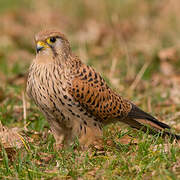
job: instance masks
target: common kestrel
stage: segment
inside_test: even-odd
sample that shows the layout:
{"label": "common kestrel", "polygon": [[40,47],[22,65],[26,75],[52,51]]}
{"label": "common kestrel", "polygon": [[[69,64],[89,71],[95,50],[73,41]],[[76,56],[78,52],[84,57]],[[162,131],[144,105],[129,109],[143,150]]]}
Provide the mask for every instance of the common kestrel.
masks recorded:
{"label": "common kestrel", "polygon": [[170,127],[139,108],[131,102],[125,99],[119,95],[108,86],[103,78],[91,67],[82,63],[78,57],[72,54],[70,44],[64,35],[58,31],[47,31],[42,31],[35,36],[37,54],[30,67],[27,85],[27,92],[29,96],[36,104],[43,113],[49,123],[57,144],[63,143],[67,145],[73,142],[74,138],[78,138],[81,145],[88,145],[90,144],[102,135],[102,126],[114,122],[121,121],[137,129],[147,130],[147,124],[151,127],[152,133],[155,130],[174,137],[179,140],[180,136],[172,134],[165,129],[170,129]]}

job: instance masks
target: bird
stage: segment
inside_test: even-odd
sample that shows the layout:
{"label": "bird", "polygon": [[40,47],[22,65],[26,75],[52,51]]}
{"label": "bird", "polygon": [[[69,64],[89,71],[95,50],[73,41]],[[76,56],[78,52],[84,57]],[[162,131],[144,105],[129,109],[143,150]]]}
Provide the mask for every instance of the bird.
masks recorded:
{"label": "bird", "polygon": [[110,88],[98,72],[95,71],[93,67],[87,65],[81,61],[79,57],[73,54],[70,44],[66,36],[57,30],[43,30],[35,35],[36,55],[29,68],[26,91],[28,95],[35,103],[48,121],[52,133],[55,139],[57,145],[69,146],[74,142],[77,137],[80,145],[87,147],[99,138],[101,138],[103,129],[104,126],[111,123],[122,122],[132,127],[145,132],[156,133],[161,133],[166,136],[167,135],[180,140],[180,136],[170,132],[170,126],[156,119],[156,118],[142,110],[130,101],[124,98]]}

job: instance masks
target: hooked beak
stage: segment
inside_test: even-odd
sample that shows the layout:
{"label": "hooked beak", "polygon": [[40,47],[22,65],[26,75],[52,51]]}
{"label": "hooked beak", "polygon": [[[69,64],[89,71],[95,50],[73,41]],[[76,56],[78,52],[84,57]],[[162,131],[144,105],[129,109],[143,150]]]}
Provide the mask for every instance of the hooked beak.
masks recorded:
{"label": "hooked beak", "polygon": [[38,54],[40,50],[41,51],[43,49],[48,47],[49,46],[45,43],[41,41],[38,41],[36,46],[36,50]]}

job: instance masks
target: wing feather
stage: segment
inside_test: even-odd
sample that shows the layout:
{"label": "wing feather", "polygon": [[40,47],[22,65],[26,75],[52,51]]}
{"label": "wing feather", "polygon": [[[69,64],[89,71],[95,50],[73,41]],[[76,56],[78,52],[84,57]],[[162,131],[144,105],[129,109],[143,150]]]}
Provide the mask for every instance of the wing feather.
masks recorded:
{"label": "wing feather", "polygon": [[82,64],[76,71],[75,75],[71,81],[71,85],[69,88],[69,92],[73,97],[76,101],[77,101],[89,112],[97,117],[102,120],[108,120],[116,118],[121,118],[126,117],[131,108],[131,104],[120,96],[115,93],[106,83],[104,79],[97,73],[95,71],[92,67]]}

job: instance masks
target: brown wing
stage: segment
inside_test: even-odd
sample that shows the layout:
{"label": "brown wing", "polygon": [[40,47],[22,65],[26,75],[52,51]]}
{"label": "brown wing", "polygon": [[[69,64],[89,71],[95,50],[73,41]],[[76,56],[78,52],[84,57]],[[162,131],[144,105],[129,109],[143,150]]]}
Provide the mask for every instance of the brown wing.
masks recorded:
{"label": "brown wing", "polygon": [[[150,125],[154,129],[157,131],[163,131],[163,135],[168,135],[174,137],[172,138],[180,139],[180,136],[163,130],[171,128],[169,126],[159,121],[155,118],[149,114],[143,111],[133,104],[115,93],[112,89],[108,87],[108,86],[102,77],[97,73],[96,73],[94,69],[90,67],[80,63],[80,66],[76,67],[74,70],[75,73],[71,81],[72,81],[71,86],[69,86],[69,93],[73,96],[75,100],[79,102],[88,112],[92,114],[104,123],[108,122],[115,119],[123,122],[128,124],[132,127],[144,130],[142,131],[147,131],[146,125]],[[154,131],[150,129],[149,133],[154,133]]]}
{"label": "brown wing", "polygon": [[131,104],[126,100],[119,96],[109,88],[103,78],[97,73],[96,73],[94,69],[84,64],[80,64],[82,65],[77,69],[76,68],[76,73],[72,80],[72,84],[69,88],[69,93],[73,96],[76,101],[80,102],[80,103],[83,107],[87,109],[87,111],[91,113],[97,117],[102,120],[108,120],[116,118],[120,118],[126,117],[128,113],[131,109]]}

